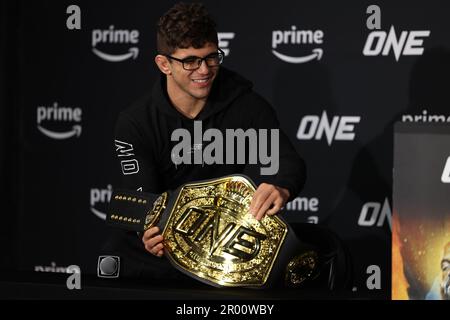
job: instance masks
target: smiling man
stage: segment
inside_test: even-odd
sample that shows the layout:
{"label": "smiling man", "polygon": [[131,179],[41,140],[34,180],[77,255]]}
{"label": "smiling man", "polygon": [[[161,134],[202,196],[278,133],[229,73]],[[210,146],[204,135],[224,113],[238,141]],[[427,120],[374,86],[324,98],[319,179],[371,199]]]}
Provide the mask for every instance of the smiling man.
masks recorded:
{"label": "smiling man", "polygon": [[[275,112],[263,98],[252,90],[252,83],[236,73],[221,66],[224,59],[224,53],[218,46],[218,39],[215,24],[202,4],[196,3],[188,4],[178,3],[159,19],[157,29],[157,51],[155,62],[161,72],[161,77],[154,86],[151,93],[120,114],[117,121],[115,141],[117,155],[122,173],[123,182],[120,187],[159,194],[167,190],[173,190],[185,183],[236,174],[245,173],[260,183],[251,201],[250,212],[259,220],[265,216],[278,213],[285,203],[298,195],[305,182],[305,164],[281,130],[276,141],[269,141],[279,149],[279,169],[274,176],[253,176],[251,170],[262,165],[240,161],[208,163],[173,163],[173,151],[176,144],[171,138],[176,129],[185,129],[193,135],[196,124],[200,121],[203,129],[214,129],[224,133],[230,129],[280,130]],[[147,274],[154,278],[169,277],[172,269],[164,257],[163,239],[158,228],[154,226],[138,236],[132,232],[127,233],[117,244],[118,255],[124,256],[130,261],[123,271],[128,276]],[[194,156],[205,148],[208,143],[194,140],[189,152]],[[245,158],[256,148],[249,142]],[[241,156],[234,151],[232,156]]]}
{"label": "smiling man", "polygon": [[202,48],[188,47],[190,48],[178,48],[173,53],[165,47],[166,42],[159,38],[158,44],[164,42],[160,46],[159,52],[169,52],[172,54],[160,54],[155,57],[155,61],[159,68],[167,77],[167,93],[174,107],[182,114],[189,118],[194,119],[204,107],[211,90],[213,83],[217,76],[219,70],[218,66],[222,63],[224,56],[223,51],[220,50],[215,43],[206,42]]}

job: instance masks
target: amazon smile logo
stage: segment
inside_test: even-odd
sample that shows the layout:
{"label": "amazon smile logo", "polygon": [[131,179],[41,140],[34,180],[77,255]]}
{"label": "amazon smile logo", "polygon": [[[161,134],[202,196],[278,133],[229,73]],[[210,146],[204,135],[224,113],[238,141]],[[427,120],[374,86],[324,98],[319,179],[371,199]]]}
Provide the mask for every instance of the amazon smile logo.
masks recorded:
{"label": "amazon smile logo", "polygon": [[[79,108],[59,107],[57,102],[54,102],[51,107],[41,106],[37,107],[37,127],[39,131],[48,137],[53,139],[60,140],[67,139],[73,137],[80,137],[82,130],[81,122],[82,110]],[[41,123],[45,121],[47,126],[49,121],[56,122],[75,122],[69,130],[51,130],[43,126],[45,125]]]}
{"label": "amazon smile logo", "polygon": [[311,53],[300,56],[293,56],[281,53],[278,47],[280,45],[311,45],[315,46],[322,45],[324,33],[320,30],[297,30],[297,26],[291,26],[291,30],[282,31],[280,30],[276,30],[272,32],[272,52],[276,57],[285,62],[294,64],[305,63],[315,60],[321,60],[323,53],[323,49],[319,48],[312,48]]}
{"label": "amazon smile logo", "polygon": [[[139,53],[139,49],[136,45],[139,41],[139,30],[116,30],[112,24],[108,29],[104,30],[98,29],[94,29],[92,32],[92,51],[95,55],[104,60],[110,62],[121,62],[130,59],[136,59]],[[113,54],[104,52],[106,49],[101,50],[97,48],[97,44],[129,44],[132,46],[120,53]]]}

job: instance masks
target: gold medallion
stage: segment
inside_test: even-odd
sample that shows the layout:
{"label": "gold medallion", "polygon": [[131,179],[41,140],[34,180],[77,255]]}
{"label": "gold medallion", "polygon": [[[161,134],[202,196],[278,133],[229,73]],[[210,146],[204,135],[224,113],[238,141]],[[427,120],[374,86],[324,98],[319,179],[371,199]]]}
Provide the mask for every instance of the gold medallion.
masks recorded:
{"label": "gold medallion", "polygon": [[147,214],[145,219],[144,230],[145,231],[154,226],[158,223],[160,218],[166,207],[167,200],[168,196],[168,192],[165,192],[159,196],[155,201],[152,208]]}

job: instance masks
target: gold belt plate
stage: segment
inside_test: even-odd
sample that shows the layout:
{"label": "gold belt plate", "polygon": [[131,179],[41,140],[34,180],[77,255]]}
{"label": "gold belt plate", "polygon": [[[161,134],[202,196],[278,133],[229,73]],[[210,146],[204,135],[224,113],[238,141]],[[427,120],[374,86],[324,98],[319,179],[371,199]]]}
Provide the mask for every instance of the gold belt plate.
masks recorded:
{"label": "gold belt plate", "polygon": [[180,268],[189,273],[207,282],[226,287],[253,286],[261,286],[265,284],[269,276],[284,240],[288,231],[287,225],[277,216],[266,216],[260,221],[256,220],[249,212],[250,203],[256,188],[249,180],[242,176],[231,176],[203,182],[188,184],[182,187],[174,204],[163,232],[165,250],[168,258]]}

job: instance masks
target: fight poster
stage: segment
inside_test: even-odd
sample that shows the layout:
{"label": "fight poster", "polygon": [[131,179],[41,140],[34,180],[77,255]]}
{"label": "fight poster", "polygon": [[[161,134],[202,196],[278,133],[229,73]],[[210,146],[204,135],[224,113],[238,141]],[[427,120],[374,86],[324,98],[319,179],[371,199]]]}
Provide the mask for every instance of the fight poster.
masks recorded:
{"label": "fight poster", "polygon": [[450,124],[410,124],[400,123],[395,126],[394,143],[393,199],[392,260],[392,300],[450,300]]}

